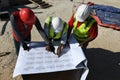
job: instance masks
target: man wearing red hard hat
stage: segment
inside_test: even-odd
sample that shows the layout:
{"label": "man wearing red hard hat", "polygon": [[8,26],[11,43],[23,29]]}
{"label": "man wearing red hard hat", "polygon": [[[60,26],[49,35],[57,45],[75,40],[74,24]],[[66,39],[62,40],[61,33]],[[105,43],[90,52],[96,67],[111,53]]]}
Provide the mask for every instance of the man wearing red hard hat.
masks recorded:
{"label": "man wearing red hard hat", "polygon": [[13,12],[10,17],[10,19],[12,26],[13,30],[12,32],[14,39],[14,41],[17,55],[19,52],[20,45],[21,43],[24,49],[25,50],[29,50],[29,46],[27,46],[26,42],[29,41],[27,42],[31,41],[31,32],[33,25],[35,25],[38,31],[41,35],[45,41],[47,45],[48,44],[52,45],[50,47],[50,51],[53,52],[54,52],[54,48],[52,44],[47,37],[43,29],[42,28],[42,27],[38,19],[34,14],[33,11],[28,8],[23,8],[18,11]]}

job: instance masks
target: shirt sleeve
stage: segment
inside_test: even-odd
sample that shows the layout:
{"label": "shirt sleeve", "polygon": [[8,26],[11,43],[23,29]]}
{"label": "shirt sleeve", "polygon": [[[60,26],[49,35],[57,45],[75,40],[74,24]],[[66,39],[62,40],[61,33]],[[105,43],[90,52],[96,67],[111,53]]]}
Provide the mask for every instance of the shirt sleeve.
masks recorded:
{"label": "shirt sleeve", "polygon": [[62,34],[61,40],[61,44],[63,44],[63,46],[66,42],[67,38],[67,32],[63,33],[65,34]]}
{"label": "shirt sleeve", "polygon": [[10,19],[13,30],[15,34],[18,38],[20,43],[23,44],[25,43],[20,32],[18,28],[18,26],[15,21],[14,14],[16,16],[14,13],[10,15]]}
{"label": "shirt sleeve", "polygon": [[[65,21],[63,24],[64,24],[64,29],[63,33],[61,37],[61,44],[64,44],[62,45],[66,44],[68,31],[67,27],[68,29],[68,25]],[[66,31],[65,32],[65,30],[66,30]]]}
{"label": "shirt sleeve", "polygon": [[63,44],[63,46],[66,42],[67,38],[67,30],[66,32],[62,34],[61,39],[61,44]]}
{"label": "shirt sleeve", "polygon": [[94,39],[97,37],[98,33],[98,29],[97,22],[95,22],[92,26],[89,31],[91,37]]}
{"label": "shirt sleeve", "polygon": [[73,27],[74,19],[74,13],[71,18],[68,22],[69,27]]}
{"label": "shirt sleeve", "polygon": [[48,17],[45,21],[44,25],[44,29],[47,36],[47,38],[49,33],[49,29],[50,25],[49,27],[50,23],[50,19],[49,21],[50,17]]}
{"label": "shirt sleeve", "polygon": [[51,43],[50,42],[44,30],[41,25],[41,23],[40,23],[38,18],[36,16],[36,21],[35,25],[38,31],[46,43],[47,44]]}

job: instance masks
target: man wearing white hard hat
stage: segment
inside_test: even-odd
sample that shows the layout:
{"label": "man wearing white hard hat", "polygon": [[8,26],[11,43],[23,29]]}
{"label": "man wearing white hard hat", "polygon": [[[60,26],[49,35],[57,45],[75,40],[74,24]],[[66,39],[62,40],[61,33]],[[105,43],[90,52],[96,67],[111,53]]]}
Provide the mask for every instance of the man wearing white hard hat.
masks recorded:
{"label": "man wearing white hard hat", "polygon": [[[61,52],[62,49],[64,49],[62,48],[66,46],[67,34],[68,28],[68,24],[60,18],[59,17],[55,17],[51,16],[49,17],[45,20],[44,29],[50,41],[53,43],[53,41],[60,41],[59,46],[57,49],[57,55],[60,56]],[[48,52],[50,47],[47,43],[46,48],[47,51],[48,49]]]}
{"label": "man wearing white hard hat", "polygon": [[69,36],[73,28],[73,32],[74,36],[79,43],[79,44],[82,48],[85,53],[86,49],[87,45],[88,47],[88,43],[96,38],[98,34],[98,28],[97,23],[92,17],[91,10],[87,4],[81,4],[77,9],[77,10],[72,16],[68,23],[69,25],[68,34],[69,32],[68,36]]}

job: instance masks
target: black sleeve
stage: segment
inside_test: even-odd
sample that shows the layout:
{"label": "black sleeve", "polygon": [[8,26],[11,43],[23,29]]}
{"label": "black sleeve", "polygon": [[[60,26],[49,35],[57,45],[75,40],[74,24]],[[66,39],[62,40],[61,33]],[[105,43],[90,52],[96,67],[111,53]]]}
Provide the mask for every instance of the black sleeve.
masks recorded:
{"label": "black sleeve", "polygon": [[42,27],[40,22],[36,16],[36,21],[35,25],[38,31],[44,40],[45,40],[46,44],[50,44],[49,38],[47,36],[43,28]]}
{"label": "black sleeve", "polygon": [[16,23],[13,15],[11,13],[10,17],[10,21],[14,32],[18,38],[20,43],[23,45],[25,44],[25,43],[20,32]]}
{"label": "black sleeve", "polygon": [[67,36],[67,40],[65,41],[69,42],[70,40],[71,33],[72,29],[69,25],[68,27]]}

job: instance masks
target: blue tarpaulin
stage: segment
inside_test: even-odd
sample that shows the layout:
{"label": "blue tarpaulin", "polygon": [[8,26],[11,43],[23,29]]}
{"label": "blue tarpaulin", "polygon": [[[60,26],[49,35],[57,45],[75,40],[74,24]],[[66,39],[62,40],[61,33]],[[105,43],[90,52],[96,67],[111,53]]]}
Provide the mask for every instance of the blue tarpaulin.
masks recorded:
{"label": "blue tarpaulin", "polygon": [[[112,6],[108,6],[104,5],[94,4],[95,5],[91,5],[89,6],[93,9],[91,10],[95,10],[96,14],[94,18],[96,18],[97,22],[101,22],[99,23],[97,23],[103,26],[109,27],[117,30],[120,30],[120,9]],[[98,21],[99,20],[101,21]]]}

